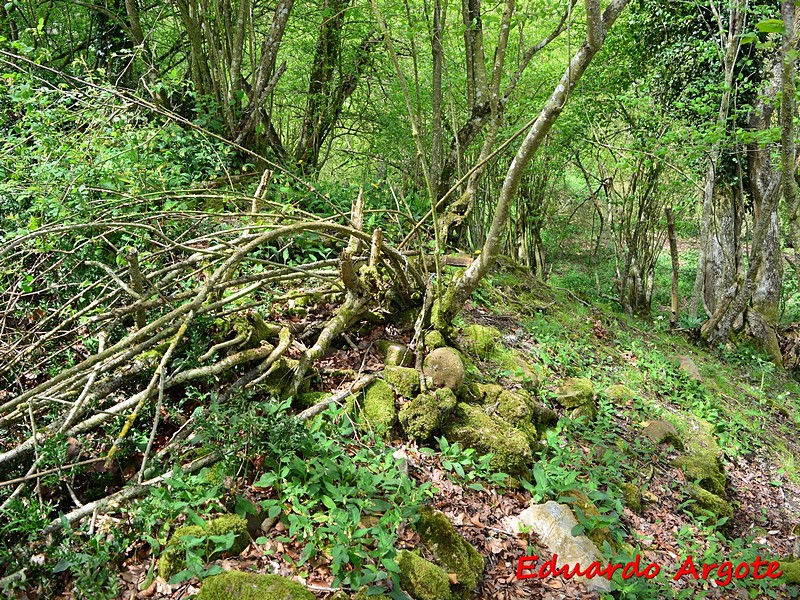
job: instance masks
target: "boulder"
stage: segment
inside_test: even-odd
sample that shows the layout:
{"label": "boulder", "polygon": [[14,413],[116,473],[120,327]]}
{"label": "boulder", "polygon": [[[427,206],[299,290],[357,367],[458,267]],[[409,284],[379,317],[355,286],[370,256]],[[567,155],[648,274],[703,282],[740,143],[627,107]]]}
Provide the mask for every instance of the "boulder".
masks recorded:
{"label": "boulder", "polygon": [[424,339],[425,343],[425,347],[430,350],[434,350],[446,346],[446,341],[443,335],[440,331],[436,330],[432,330],[426,334]]}
{"label": "boulder", "polygon": [[386,340],[377,340],[375,344],[379,352],[384,359],[385,366],[402,366],[407,367],[412,365],[414,361],[414,355],[405,344]]}
{"label": "boulder", "polygon": [[[523,511],[519,516],[506,519],[508,529],[515,532],[520,532],[529,527],[538,537],[539,541],[547,547],[549,553],[558,555],[557,564],[559,568],[566,564],[572,566],[579,562],[584,568],[594,562],[604,563],[603,557],[596,545],[585,535],[573,536],[571,532],[577,526],[578,522],[569,507],[552,501],[543,504],[533,505]],[[610,582],[603,577],[574,577],[585,584],[590,591],[610,592]]]}
{"label": "boulder", "polygon": [[655,420],[647,423],[643,429],[643,435],[654,444],[659,444],[664,443],[669,444],[681,451],[684,447],[677,430],[671,422],[664,420]]}
{"label": "boulder", "polygon": [[425,506],[420,512],[420,518],[416,525],[416,529],[426,547],[447,572],[456,575],[457,581],[453,589],[456,594],[463,598],[469,598],[477,586],[483,574],[484,568],[484,559],[471,544],[458,534],[449,519],[441,512]]}
{"label": "boulder", "polygon": [[634,399],[635,393],[628,387],[622,384],[616,384],[605,389],[603,393],[616,404],[626,404]]}
{"label": "boulder", "polygon": [[642,490],[634,484],[625,482],[620,484],[619,487],[622,494],[625,505],[632,511],[636,513],[641,513],[643,509],[643,497]]}
{"label": "boulder", "polygon": [[400,569],[399,579],[402,588],[416,600],[447,600],[451,597],[450,590],[450,581],[448,575],[443,569],[412,552],[402,550],[397,556],[397,563]]}
{"label": "boulder", "polygon": [[597,407],[594,398],[594,388],[591,380],[583,378],[573,378],[565,381],[560,385],[557,391],[557,399],[561,405],[570,410],[573,418],[585,416],[590,420],[595,419],[597,412]]}
{"label": "boulder", "polygon": [[733,508],[725,499],[694,484],[690,484],[687,490],[688,494],[695,500],[695,503],[689,505],[688,510],[693,514],[697,516],[710,516],[717,519],[724,518],[729,518],[733,516]]}
{"label": "boulder", "polygon": [[419,395],[400,409],[399,419],[404,431],[409,438],[421,441],[430,439],[434,433],[440,430],[457,403],[457,398],[452,390],[446,387],[434,391]]}
{"label": "boulder", "polygon": [[189,538],[202,538],[206,541],[198,546],[196,551],[201,555],[205,562],[217,558],[218,554],[213,552],[214,545],[209,537],[224,535],[232,532],[234,536],[233,546],[224,553],[230,555],[238,555],[249,545],[249,539],[247,525],[247,520],[237,515],[223,515],[205,523],[204,527],[196,525],[186,525],[176,529],[158,560],[158,568],[159,574],[163,579],[168,581],[173,576],[187,568],[185,560],[186,553],[183,541]]}
{"label": "boulder", "polygon": [[679,364],[678,369],[691,379],[702,383],[702,377],[698,368],[693,359],[687,356],[679,356],[678,359]]}
{"label": "boulder", "polygon": [[206,578],[203,582],[196,600],[314,600],[314,595],[302,585],[280,576],[272,574],[257,574],[238,571],[230,571]]}
{"label": "boulder", "polygon": [[412,398],[420,391],[420,380],[418,372],[414,369],[400,366],[385,366],[383,373],[383,380],[387,383],[400,395],[407,398]]}
{"label": "boulder", "polygon": [[783,573],[782,580],[789,584],[800,584],[800,560],[788,561],[780,560],[780,569]]}
{"label": "boulder", "polygon": [[379,379],[366,386],[362,413],[362,417],[374,430],[380,434],[384,434],[389,431],[397,419],[397,413],[395,405],[395,397],[394,392],[390,386],[384,381]]}
{"label": "boulder", "polygon": [[687,480],[698,483],[700,487],[716,495],[724,498],[726,494],[725,491],[726,479],[719,459],[711,453],[702,451],[692,454],[678,457],[672,461],[672,466],[680,468],[684,471]]}
{"label": "boulder", "polygon": [[465,448],[473,448],[481,454],[493,453],[490,465],[497,471],[506,473],[516,478],[529,478],[532,455],[528,439],[524,433],[499,417],[487,415],[481,407],[462,402],[457,404],[453,417],[443,428],[444,435],[451,442],[457,441]]}
{"label": "boulder", "polygon": [[470,324],[461,329],[461,338],[459,343],[460,349],[468,355],[479,359],[484,360],[490,357],[497,343],[502,337],[501,333],[497,328],[474,324]]}
{"label": "boulder", "polygon": [[423,370],[425,376],[431,378],[434,387],[447,387],[455,391],[463,385],[465,373],[464,364],[458,352],[451,348],[447,347],[441,347],[431,352],[425,359]]}

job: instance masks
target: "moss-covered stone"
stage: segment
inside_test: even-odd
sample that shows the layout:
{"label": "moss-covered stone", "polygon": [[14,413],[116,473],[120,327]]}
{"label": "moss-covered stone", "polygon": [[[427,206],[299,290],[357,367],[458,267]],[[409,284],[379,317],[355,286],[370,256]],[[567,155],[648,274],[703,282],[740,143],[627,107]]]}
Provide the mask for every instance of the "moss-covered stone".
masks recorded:
{"label": "moss-covered stone", "polygon": [[594,388],[591,380],[583,378],[573,378],[565,381],[558,387],[557,396],[559,403],[568,409],[574,409],[594,402]]}
{"label": "moss-covered stone", "polygon": [[399,576],[401,587],[416,600],[449,600],[451,597],[449,579],[448,575],[443,569],[412,552],[402,551],[397,555],[397,560],[400,570]]}
{"label": "moss-covered stone", "polygon": [[475,396],[481,400],[485,404],[493,404],[497,402],[504,389],[501,385],[489,383],[476,383],[471,385],[474,390]]}
{"label": "moss-covered stone", "polygon": [[380,434],[384,434],[389,431],[397,419],[397,413],[395,405],[395,397],[394,392],[390,386],[385,381],[378,379],[371,383],[365,390],[362,413],[364,419],[374,430]]}
{"label": "moss-covered stone", "polygon": [[317,391],[313,392],[301,393],[294,399],[293,406],[302,410],[314,406],[325,398],[331,396],[330,392]]}
{"label": "moss-covered stone", "polygon": [[530,391],[538,389],[540,381],[534,366],[532,365],[515,351],[511,351],[511,357],[502,365],[507,372],[508,379],[517,383],[523,388]]}
{"label": "moss-covered stone", "polygon": [[471,544],[458,534],[450,521],[444,514],[429,507],[424,507],[420,512],[420,518],[416,525],[416,529],[425,545],[448,573],[455,573],[458,583],[454,588],[457,594],[464,598],[468,598],[477,586],[483,574],[484,566],[484,559]]}
{"label": "moss-covered stone", "polygon": [[435,391],[419,395],[400,409],[399,418],[405,432],[409,438],[421,441],[430,439],[436,432],[440,430],[457,403],[457,399],[453,391],[448,388],[441,388]]}
{"label": "moss-covered stone", "polygon": [[718,496],[725,497],[725,492],[726,478],[722,470],[722,466],[718,458],[709,452],[702,451],[692,454],[678,457],[671,462],[673,466],[683,469],[687,480],[698,483],[704,489]]}
{"label": "moss-covered stone", "polygon": [[788,561],[781,560],[780,563],[780,569],[783,573],[782,580],[789,584],[800,584],[800,560]]}
{"label": "moss-covered stone", "polygon": [[412,398],[420,391],[420,380],[418,372],[412,368],[397,366],[385,366],[383,374],[383,379],[400,395],[407,398]]}
{"label": "moss-covered stone", "polygon": [[230,571],[204,579],[197,600],[314,600],[313,594],[306,588],[300,584],[280,576],[272,574],[257,574],[238,571]]}
{"label": "moss-covered stone", "polygon": [[693,359],[687,356],[678,356],[678,364],[679,371],[683,372],[689,378],[698,382],[702,382],[702,377],[698,368]]}
{"label": "moss-covered stone", "polygon": [[[298,364],[298,360],[285,357],[281,357],[271,368],[271,373],[259,385],[259,390],[263,391],[267,396],[278,398],[283,394],[283,392],[291,381]],[[308,391],[308,380],[301,385],[299,392],[304,393]]]}
{"label": "moss-covered stone", "polygon": [[655,420],[650,422],[644,427],[643,432],[645,437],[655,444],[669,444],[678,449],[683,450],[684,446],[675,427],[671,422],[664,420]]}
{"label": "moss-covered stone", "polygon": [[386,366],[411,366],[413,363],[414,355],[405,344],[386,340],[377,340],[375,344],[383,358]]}
{"label": "moss-covered stone", "polygon": [[235,515],[224,515],[205,522],[205,527],[194,525],[183,526],[176,529],[166,547],[159,558],[158,564],[159,574],[163,579],[168,580],[173,576],[186,568],[186,552],[182,540],[189,538],[205,538],[205,544],[194,549],[201,554],[204,561],[214,560],[220,553],[213,553],[214,543],[209,539],[213,536],[219,536],[234,533],[233,545],[224,553],[230,555],[238,555],[248,546],[249,542],[246,519]]}
{"label": "moss-covered stone", "polygon": [[733,516],[733,508],[726,500],[696,485],[691,484],[688,489],[688,493],[696,502],[687,506],[691,513],[697,516],[711,516],[717,518],[729,518]]}
{"label": "moss-covered stone", "polygon": [[626,404],[634,399],[635,393],[628,387],[622,384],[617,384],[607,387],[603,392],[605,396],[617,404]]}
{"label": "moss-covered stone", "polygon": [[464,364],[458,352],[451,348],[447,347],[442,347],[433,351],[425,358],[423,370],[425,376],[431,378],[434,387],[447,387],[455,391],[459,389],[464,381],[465,371]]}
{"label": "moss-covered stone", "polygon": [[475,324],[470,324],[461,329],[461,338],[459,344],[461,350],[471,356],[484,360],[490,357],[496,345],[502,336],[501,332],[496,328]]}
{"label": "moss-covered stone", "polygon": [[446,346],[446,341],[443,335],[440,331],[436,330],[432,330],[425,335],[425,347],[430,350],[434,350]]}
{"label": "moss-covered stone", "polygon": [[[390,596],[383,594],[368,596],[368,586],[362,586],[358,591],[353,598],[353,600],[391,600]],[[349,600],[349,596],[345,593],[339,600]],[[331,600],[337,600],[335,593]]]}
{"label": "moss-covered stone", "polygon": [[626,506],[632,511],[636,513],[641,513],[643,508],[643,498],[641,489],[637,486],[631,483],[621,483],[619,487],[623,497]]}
{"label": "moss-covered stone", "polygon": [[[560,495],[559,500],[569,505],[577,515],[578,508],[590,523],[601,516],[600,512],[587,494],[577,489],[572,489],[564,492]],[[605,542],[613,546],[613,542],[608,525],[600,527],[596,527],[586,531],[586,536],[600,548],[603,548]]]}
{"label": "moss-covered stone", "polygon": [[481,407],[461,402],[457,404],[453,419],[447,423],[443,430],[445,437],[451,442],[456,441],[466,448],[474,448],[481,454],[492,453],[491,467],[517,478],[529,476],[532,455],[527,437],[524,433],[499,417],[487,415]]}

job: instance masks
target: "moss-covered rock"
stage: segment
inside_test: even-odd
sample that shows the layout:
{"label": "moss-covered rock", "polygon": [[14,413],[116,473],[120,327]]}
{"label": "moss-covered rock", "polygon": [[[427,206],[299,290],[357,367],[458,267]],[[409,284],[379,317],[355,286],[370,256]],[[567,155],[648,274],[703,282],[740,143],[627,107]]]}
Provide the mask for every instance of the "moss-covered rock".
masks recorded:
{"label": "moss-covered rock", "polygon": [[386,366],[411,366],[415,357],[406,345],[398,342],[394,342],[386,340],[377,340],[375,344],[383,358]]}
{"label": "moss-covered rock", "polygon": [[433,351],[425,358],[423,370],[426,377],[430,377],[434,387],[447,387],[455,391],[459,389],[464,381],[465,371],[464,364],[458,352],[451,348],[447,347],[442,347]]}
{"label": "moss-covered rock", "polygon": [[163,579],[168,580],[176,574],[186,569],[186,553],[184,541],[188,538],[203,538],[205,543],[194,548],[201,555],[204,561],[214,560],[220,554],[212,552],[216,545],[209,539],[213,536],[220,536],[233,533],[234,537],[233,545],[224,553],[230,555],[238,555],[246,548],[249,543],[246,519],[235,515],[224,515],[205,522],[205,527],[194,525],[183,526],[176,529],[166,547],[159,558],[158,565],[159,574]]}
{"label": "moss-covered rock", "polygon": [[407,398],[412,398],[420,391],[420,381],[418,372],[412,368],[397,366],[385,366],[383,374],[383,379],[400,395]]}
{"label": "moss-covered rock", "polygon": [[420,518],[416,525],[416,529],[425,545],[448,573],[455,573],[458,583],[454,588],[455,593],[464,598],[468,598],[477,586],[483,574],[484,566],[484,559],[471,544],[458,534],[450,521],[444,514],[429,507],[424,507],[420,512]]}
{"label": "moss-covered rock", "polygon": [[684,447],[677,430],[671,422],[664,420],[655,420],[650,422],[644,427],[642,432],[644,436],[654,444],[669,444],[681,451]]}
{"label": "moss-covered rock", "polygon": [[293,406],[302,410],[314,406],[325,398],[331,396],[330,392],[318,391],[313,392],[301,393],[294,399]]}
{"label": "moss-covered rock", "polygon": [[457,399],[453,391],[448,388],[441,388],[435,391],[419,395],[400,409],[399,418],[407,437],[420,441],[428,440],[438,431],[442,428],[448,417],[457,404]]}
{"label": "moss-covered rock", "polygon": [[678,369],[682,372],[689,378],[698,382],[702,382],[702,377],[698,368],[693,359],[687,356],[678,356]]}
{"label": "moss-covered rock", "polygon": [[636,513],[641,513],[643,508],[643,497],[641,489],[634,484],[625,482],[619,485],[625,505],[632,511]]}
{"label": "moss-covered rock", "polygon": [[[383,594],[368,596],[368,586],[362,586],[358,591],[353,598],[353,600],[391,600],[390,596]],[[349,596],[345,594],[338,600],[349,600]],[[335,593],[331,600],[337,600]]]}
{"label": "moss-covered rock", "polygon": [[693,514],[697,516],[720,518],[729,518],[733,516],[733,508],[726,500],[694,484],[690,484],[688,488],[688,494],[696,501],[688,506],[688,510]]}
{"label": "moss-covered rock", "polygon": [[511,351],[511,356],[509,360],[505,361],[502,365],[507,372],[508,379],[517,383],[523,388],[530,391],[535,391],[539,386],[540,380],[535,367],[526,360],[515,351]]}
{"label": "moss-covered rock", "polygon": [[432,330],[426,334],[424,339],[425,343],[425,347],[430,350],[434,350],[446,346],[446,341],[443,335],[440,331],[436,330]]}
{"label": "moss-covered rock", "polygon": [[473,392],[473,395],[485,404],[493,404],[497,402],[504,389],[501,385],[490,383],[475,383],[470,385]]}
{"label": "moss-covered rock", "polygon": [[622,384],[617,384],[608,387],[603,391],[604,395],[616,404],[626,404],[634,399],[635,393],[628,387]]}
{"label": "moss-covered rock", "polygon": [[399,577],[402,588],[416,600],[447,600],[451,599],[449,576],[443,569],[412,552],[402,550],[397,557],[397,562],[400,569]]}
{"label": "moss-covered rock", "polygon": [[524,433],[499,417],[487,415],[481,407],[461,402],[457,404],[453,419],[448,422],[442,431],[450,442],[456,441],[466,448],[475,448],[480,454],[493,453],[491,464],[492,468],[518,478],[529,476],[532,455],[527,437]]}
{"label": "moss-covered rock", "polygon": [[461,338],[459,344],[461,350],[471,356],[484,360],[490,357],[496,345],[502,336],[501,332],[496,328],[475,324],[470,324],[461,329]]}
{"label": "moss-covered rock", "polygon": [[[602,515],[594,503],[587,494],[577,489],[571,489],[561,493],[559,500],[564,503],[569,505],[577,515],[579,509],[590,523]],[[586,536],[600,548],[603,548],[605,542],[613,546],[613,542],[608,525],[591,529],[586,531]]]}
{"label": "moss-covered rock", "polygon": [[583,378],[574,378],[565,380],[558,388],[557,396],[559,403],[568,409],[574,409],[594,402],[594,388],[591,380]]}
{"label": "moss-covered rock", "polygon": [[724,498],[726,494],[725,492],[726,478],[722,470],[722,466],[718,458],[710,452],[701,451],[693,454],[678,457],[671,462],[673,466],[683,469],[687,480],[698,483],[704,489],[716,495]]}
{"label": "moss-covered rock", "polygon": [[280,576],[272,574],[257,574],[238,571],[230,571],[207,578],[203,581],[200,592],[197,597],[198,600],[314,600],[313,594],[302,585]]}
{"label": "moss-covered rock", "polygon": [[362,413],[363,418],[378,434],[383,434],[389,431],[397,420],[397,413],[395,405],[395,397],[394,392],[387,382],[379,379],[371,383],[365,390]]}
{"label": "moss-covered rock", "polygon": [[800,560],[788,561],[780,560],[780,569],[783,573],[782,580],[789,584],[800,584]]}

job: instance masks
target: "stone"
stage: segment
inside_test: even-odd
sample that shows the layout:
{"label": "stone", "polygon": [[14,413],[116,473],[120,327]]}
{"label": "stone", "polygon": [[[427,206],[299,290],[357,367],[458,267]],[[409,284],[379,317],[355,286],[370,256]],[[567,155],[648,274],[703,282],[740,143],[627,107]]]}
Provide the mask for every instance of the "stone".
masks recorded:
{"label": "stone", "polygon": [[447,347],[442,347],[432,351],[425,359],[424,364],[423,371],[426,377],[430,377],[433,383],[434,387],[447,387],[455,391],[463,385],[465,373],[464,364],[460,356],[454,349]]}
{"label": "stone", "polygon": [[788,561],[780,560],[780,569],[783,573],[782,577],[785,582],[789,584],[796,584],[800,583],[800,560],[794,561]]}
{"label": "stone", "polygon": [[453,589],[456,594],[464,598],[469,598],[477,586],[483,574],[485,564],[483,558],[468,541],[459,535],[447,517],[441,512],[428,507],[423,507],[420,511],[420,517],[415,527],[427,549],[431,552],[439,564],[443,566],[447,573],[455,574],[458,582]]}
{"label": "stone", "polygon": [[574,378],[565,380],[558,388],[557,395],[558,402],[568,409],[574,409],[594,402],[594,389],[591,380],[583,378]]}
{"label": "stone", "polygon": [[420,381],[419,374],[415,369],[401,366],[385,366],[383,373],[383,379],[400,395],[407,398],[412,398],[420,391]]}
{"label": "stone", "polygon": [[625,504],[630,510],[636,513],[641,513],[643,509],[643,495],[641,489],[634,484],[625,482],[619,485]]}
{"label": "stone", "polygon": [[[515,532],[520,532],[529,527],[538,537],[539,541],[548,548],[548,554],[558,554],[557,565],[558,569],[566,564],[571,567],[578,562],[585,568],[593,562],[604,564],[603,557],[596,545],[585,535],[573,536],[571,532],[579,523],[568,506],[551,501],[544,504],[532,505],[516,517],[506,518],[507,528]],[[587,578],[575,576],[575,579],[585,584],[590,591],[610,592],[610,582],[602,577]]]}
{"label": "stone", "polygon": [[407,367],[412,365],[414,361],[414,355],[405,344],[386,340],[377,340],[375,344],[379,352],[384,359],[385,366],[400,366]]}
{"label": "stone", "polygon": [[434,391],[419,395],[400,409],[399,419],[404,431],[409,438],[420,441],[428,440],[438,431],[442,428],[446,420],[457,403],[457,399],[453,391],[448,388],[441,388]]}
{"label": "stone", "polygon": [[430,350],[434,350],[446,346],[446,341],[443,335],[440,331],[436,330],[432,330],[426,334],[424,339],[425,343],[425,347]]}
{"label": "stone", "polygon": [[681,451],[684,447],[677,430],[671,422],[664,420],[655,420],[647,423],[643,429],[643,435],[654,444],[659,444],[664,443],[669,444]]}
{"label": "stone", "polygon": [[506,367],[509,372],[507,376],[509,380],[518,384],[524,389],[531,391],[538,389],[540,383],[538,375],[532,366],[523,358],[514,352]]}
{"label": "stone", "polygon": [[721,466],[719,459],[710,452],[698,452],[693,454],[678,457],[671,462],[672,466],[680,468],[683,470],[688,481],[698,483],[700,487],[716,495],[724,498],[726,495],[725,491],[726,479]]}
{"label": "stone", "polygon": [[617,404],[626,404],[632,401],[635,396],[634,391],[622,384],[616,384],[605,389],[603,394]]}
{"label": "stone", "polygon": [[726,500],[715,494],[710,492],[703,488],[693,484],[690,484],[687,490],[689,494],[696,502],[689,505],[688,510],[696,516],[710,516],[718,519],[725,518],[731,518],[733,515],[733,508]]}
{"label": "stone", "polygon": [[399,448],[393,452],[392,457],[396,462],[398,467],[405,476],[408,477],[409,471],[410,460],[407,454],[403,448]]}
{"label": "stone", "polygon": [[448,575],[442,568],[412,552],[404,551],[398,553],[396,561],[400,569],[399,579],[402,588],[416,600],[450,600],[450,581]]}
{"label": "stone", "polygon": [[205,538],[205,544],[197,548],[197,552],[207,561],[218,557],[220,553],[213,553],[214,544],[210,541],[210,537],[234,533],[234,541],[232,547],[224,553],[233,556],[240,554],[249,544],[249,538],[247,526],[247,520],[237,515],[224,515],[206,522],[204,527],[196,525],[188,525],[177,528],[171,537],[165,549],[159,558],[158,565],[159,574],[164,580],[168,580],[175,575],[186,568],[185,558],[186,554],[182,540],[188,538]]}
{"label": "stone", "polygon": [[314,595],[304,586],[281,576],[272,574],[257,574],[238,571],[230,571],[206,578],[203,582],[196,600],[314,600]]}
{"label": "stone", "polygon": [[461,329],[460,349],[468,355],[484,360],[490,357],[497,343],[503,336],[497,328],[475,324],[470,324]]}
{"label": "stone", "polygon": [[698,368],[693,359],[687,356],[679,356],[678,358],[679,364],[678,369],[692,379],[698,382],[702,382],[702,377]]}
{"label": "stone", "polygon": [[486,414],[482,407],[461,402],[457,404],[452,418],[446,424],[442,431],[449,442],[457,441],[465,448],[473,448],[480,454],[493,453],[490,466],[497,471],[506,473],[516,478],[529,478],[532,461],[532,455],[528,439],[523,431],[516,428],[501,418]]}
{"label": "stone", "polygon": [[379,379],[366,386],[362,412],[362,415],[365,421],[378,433],[382,435],[388,432],[397,420],[397,415],[394,392],[387,382]]}

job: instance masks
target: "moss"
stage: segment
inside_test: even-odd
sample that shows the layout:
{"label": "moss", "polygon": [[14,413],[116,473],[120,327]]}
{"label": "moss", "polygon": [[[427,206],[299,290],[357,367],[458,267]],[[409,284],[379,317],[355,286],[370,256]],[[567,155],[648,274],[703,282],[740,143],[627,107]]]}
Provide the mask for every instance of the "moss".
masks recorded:
{"label": "moss", "polygon": [[500,418],[487,415],[481,407],[470,405],[462,402],[458,404],[454,413],[455,418],[448,423],[444,430],[445,435],[450,442],[457,441],[465,448],[474,448],[480,453],[494,453],[490,464],[492,468],[516,477],[529,478],[532,456],[528,440],[523,432]]}
{"label": "moss", "polygon": [[200,592],[197,597],[198,600],[313,600],[314,596],[310,591],[300,584],[280,576],[272,574],[256,574],[237,571],[229,571],[208,578],[203,581]]}
{"label": "moss", "polygon": [[643,429],[643,433],[649,440],[655,444],[659,444],[663,443],[671,445],[677,449],[683,450],[684,446],[674,425],[668,421],[662,420],[656,420],[647,424]]}
{"label": "moss", "polygon": [[696,502],[689,505],[688,510],[693,514],[697,516],[711,516],[717,518],[729,518],[733,516],[733,508],[726,500],[696,485],[691,484],[689,488],[689,494]]}
{"label": "moss", "polygon": [[400,421],[406,434],[409,438],[421,441],[430,439],[444,424],[451,411],[455,408],[457,400],[453,391],[448,388],[442,388],[436,391],[419,395],[401,409],[399,416]]}
{"label": "moss", "polygon": [[427,349],[433,350],[442,347],[446,346],[446,341],[443,335],[440,331],[436,330],[432,330],[425,335],[425,345]]}
{"label": "moss", "polygon": [[572,409],[580,407],[594,402],[594,388],[591,380],[583,378],[574,378],[564,381],[559,387],[557,393],[558,400],[565,408]]}
{"label": "moss", "polygon": [[725,497],[725,491],[726,479],[718,459],[716,456],[709,452],[700,451],[694,454],[679,457],[672,461],[672,465],[679,468],[682,468],[686,476],[687,480],[699,483],[700,487],[718,496]]}
{"label": "moss", "polygon": [[605,389],[603,394],[617,404],[626,404],[634,399],[635,393],[628,386],[621,384],[616,384]]}
{"label": "moss", "polygon": [[678,431],[680,438],[684,443],[687,450],[690,454],[705,453],[709,453],[716,457],[722,456],[722,451],[718,444],[714,435],[714,427],[711,423],[686,412],[675,412],[670,414],[670,417],[673,421]]}
{"label": "moss", "polygon": [[400,570],[399,578],[402,588],[417,600],[449,600],[451,596],[448,575],[444,570],[414,553],[402,550],[398,555],[397,560]]}
{"label": "moss", "polygon": [[631,483],[623,483],[619,486],[626,506],[632,511],[636,513],[641,513],[643,508],[643,499],[641,489],[637,486]]}
{"label": "moss", "polygon": [[780,569],[783,573],[782,577],[785,582],[789,584],[800,584],[800,560],[795,560],[793,561],[780,561]]}
{"label": "moss", "polygon": [[202,555],[204,561],[214,560],[220,553],[213,553],[214,544],[209,538],[213,536],[219,536],[234,532],[234,541],[232,547],[224,553],[231,555],[239,555],[249,544],[246,519],[235,515],[224,515],[206,522],[205,528],[197,525],[182,526],[175,530],[166,547],[159,558],[158,565],[159,574],[163,579],[167,580],[186,568],[185,558],[186,552],[181,540],[188,538],[206,538],[205,548],[195,550]]}
{"label": "moss", "polygon": [[523,422],[531,423],[532,414],[531,401],[524,392],[516,392],[508,390],[503,390],[497,400],[497,413],[505,420],[514,425]]}
{"label": "moss", "polygon": [[[581,491],[576,489],[572,489],[564,492],[560,495],[559,500],[570,505],[573,511],[577,513],[577,508],[581,511],[590,524],[595,520],[601,517],[601,513],[588,495]],[[604,548],[604,543],[606,542],[613,547],[613,542],[610,531],[608,526],[587,528],[586,536],[600,548]]]}
{"label": "moss", "polygon": [[476,383],[471,386],[475,391],[475,395],[479,398],[486,404],[493,404],[497,402],[504,389],[501,385],[493,384]]}
{"label": "moss", "polygon": [[[368,596],[368,586],[362,586],[353,598],[353,600],[391,600],[390,596],[383,594]],[[345,593],[341,592],[343,595],[338,600],[349,600],[349,596]],[[336,594],[330,600],[337,600]]]}
{"label": "moss", "polygon": [[383,357],[385,365],[396,366],[402,366],[407,367],[412,365],[414,359],[414,355],[405,344],[384,340],[378,340],[374,343]]}
{"label": "moss", "polygon": [[393,387],[398,394],[407,398],[412,398],[419,392],[420,386],[419,374],[415,369],[398,366],[385,366],[383,376],[384,381]]}
{"label": "moss", "polygon": [[389,431],[396,421],[397,415],[394,392],[390,386],[384,381],[379,379],[373,382],[366,388],[363,407],[362,414],[367,423],[378,433],[383,434]]}
{"label": "moss", "polygon": [[460,347],[463,352],[474,357],[484,360],[489,358],[492,354],[496,345],[503,335],[495,327],[489,327],[477,324],[470,324],[461,329],[461,334]]}
{"label": "moss", "polygon": [[465,372],[464,362],[458,352],[452,348],[442,347],[433,351],[425,358],[423,371],[426,377],[430,377],[434,387],[447,387],[453,390],[458,390],[464,382]]}
{"label": "moss", "polygon": [[461,597],[468,598],[477,586],[483,574],[484,568],[484,559],[471,544],[458,534],[450,521],[444,514],[425,506],[420,512],[420,516],[416,529],[425,545],[447,572],[457,574],[458,584],[455,589]]}
{"label": "moss", "polygon": [[294,399],[293,406],[299,409],[304,409],[312,407],[327,397],[331,396],[330,392],[317,391],[313,392],[301,393]]}

